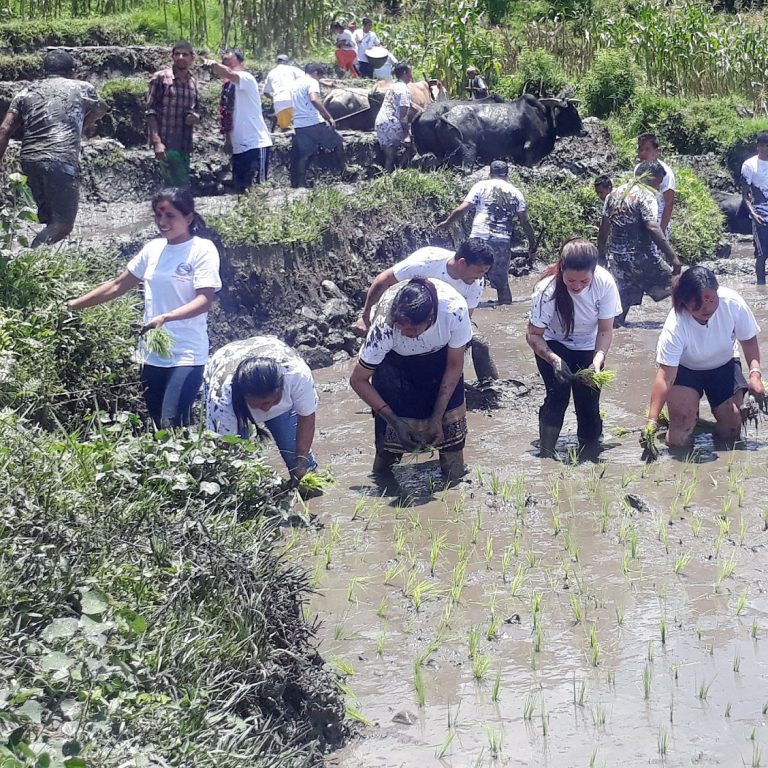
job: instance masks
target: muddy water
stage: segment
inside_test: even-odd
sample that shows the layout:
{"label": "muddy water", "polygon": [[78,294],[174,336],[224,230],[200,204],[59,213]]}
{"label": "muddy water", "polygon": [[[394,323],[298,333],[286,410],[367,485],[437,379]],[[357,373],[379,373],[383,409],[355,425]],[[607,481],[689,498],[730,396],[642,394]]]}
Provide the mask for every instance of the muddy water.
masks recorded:
{"label": "muddy water", "polygon": [[[654,369],[652,351],[669,302],[631,310],[628,328],[617,331],[608,365],[619,373],[602,400],[606,418],[606,445],[600,464],[567,465],[538,459],[532,444],[542,390],[524,334],[527,299],[508,307],[481,307],[475,317],[492,342],[500,372],[506,379],[494,406],[470,411],[466,459],[473,472],[458,488],[442,491],[435,458],[412,460],[395,470],[399,488],[377,489],[368,474],[372,458],[372,419],[346,384],[352,363],[315,372],[322,398],[316,447],[321,463],[332,467],[338,484],[309,505],[318,525],[286,536],[286,550],[311,570],[317,592],[306,611],[322,620],[320,652],[342,671],[348,706],[366,720],[357,739],[330,760],[336,766],[512,765],[517,766],[763,765],[768,759],[768,685],[768,600],[765,595],[767,459],[765,434],[750,428],[747,450],[716,454],[706,430],[697,438],[703,462],[686,465],[664,454],[650,467],[640,463],[636,434],[614,437],[611,430],[641,427]],[[768,322],[767,293],[751,285],[746,261],[720,281],[743,292],[764,328]],[[559,447],[565,452],[575,440],[575,420],[569,415]],[[516,283],[515,296],[529,296],[533,279]],[[473,401],[494,405],[488,393],[474,393]]]}

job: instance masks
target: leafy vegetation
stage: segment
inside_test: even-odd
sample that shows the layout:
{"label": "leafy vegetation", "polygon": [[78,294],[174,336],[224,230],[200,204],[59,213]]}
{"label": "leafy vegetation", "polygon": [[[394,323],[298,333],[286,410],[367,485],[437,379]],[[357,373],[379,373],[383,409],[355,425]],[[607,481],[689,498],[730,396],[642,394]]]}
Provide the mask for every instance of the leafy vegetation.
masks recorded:
{"label": "leafy vegetation", "polygon": [[605,50],[598,53],[594,64],[581,84],[581,93],[583,94],[587,110],[590,114],[603,118],[616,111],[633,100],[639,79],[636,67],[623,51]]}
{"label": "leafy vegetation", "polygon": [[517,72],[513,75],[504,75],[499,78],[495,90],[505,98],[514,98],[528,92],[538,97],[556,95],[568,84],[568,78],[557,59],[549,52],[539,49],[522,51],[517,61]]}
{"label": "leafy vegetation", "polygon": [[2,651],[0,732],[9,740],[0,750],[3,767],[151,764],[221,768],[311,765],[322,747],[340,740],[344,710],[332,674],[321,669],[312,646],[313,632],[297,609],[308,589],[305,573],[275,557],[273,545],[277,525],[288,511],[280,499],[277,476],[259,461],[256,447],[235,439],[225,444],[210,435],[176,436],[169,434],[134,436],[136,417],[119,416],[113,423],[99,418],[76,434],[46,433],[6,410],[0,417],[0,456],[4,469],[0,485],[0,631]]}

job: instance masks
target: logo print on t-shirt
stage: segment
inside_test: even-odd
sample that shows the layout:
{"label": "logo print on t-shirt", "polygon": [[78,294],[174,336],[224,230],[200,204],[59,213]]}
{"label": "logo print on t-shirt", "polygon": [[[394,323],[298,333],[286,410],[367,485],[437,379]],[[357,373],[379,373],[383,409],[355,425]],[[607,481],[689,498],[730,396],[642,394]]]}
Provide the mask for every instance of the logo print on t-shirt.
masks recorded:
{"label": "logo print on t-shirt", "polygon": [[191,264],[184,262],[178,265],[176,269],[177,275],[186,277],[191,275],[193,271],[193,268]]}

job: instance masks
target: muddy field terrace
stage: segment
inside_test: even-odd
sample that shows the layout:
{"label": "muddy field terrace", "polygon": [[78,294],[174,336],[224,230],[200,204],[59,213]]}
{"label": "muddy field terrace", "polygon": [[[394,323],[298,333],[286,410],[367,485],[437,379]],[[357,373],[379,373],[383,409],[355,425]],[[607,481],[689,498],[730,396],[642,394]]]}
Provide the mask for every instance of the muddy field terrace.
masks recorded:
{"label": "muddy field terrace", "polygon": [[[606,365],[616,376],[601,392],[602,443],[596,455],[582,454],[572,407],[556,443],[557,459],[541,458],[539,411],[546,389],[526,336],[535,286],[571,234],[596,244],[603,207],[593,181],[606,174],[616,187],[633,178],[639,134],[653,132],[678,182],[669,243],[684,265],[702,265],[743,298],[761,329],[768,324],[767,288],[756,284],[752,223],[742,203],[741,171],[767,121],[762,6],[573,3],[451,2],[437,15],[425,4],[350,9],[343,21],[371,16],[381,44],[410,64],[427,108],[405,166],[387,174],[374,116],[385,96],[338,68],[324,7],[197,3],[182,9],[148,3],[97,19],[13,0],[0,27],[0,118],[17,95],[42,84],[45,53],[63,50],[109,110],[82,141],[79,209],[72,233],[53,246],[27,247],[43,226],[19,173],[25,126],[17,125],[3,157],[0,217],[0,752],[1,768],[55,768],[390,766],[763,766],[768,760],[765,591],[768,470],[765,414],[754,407],[735,445],[716,440],[712,411],[702,399],[691,452],[671,451],[660,438],[658,457],[646,461],[639,443],[657,370],[655,348],[672,303],[645,298],[614,331]],[[274,439],[218,437],[206,430],[205,389],[195,400],[191,427],[152,429],[142,395],[149,352],[135,352],[143,321],[140,290],[97,306],[71,301],[139,263],[158,232],[152,198],[165,182],[146,136],[146,93],[151,74],[171,64],[171,41],[191,37],[200,96],[191,155],[190,190],[219,259],[220,288],[207,316],[211,354],[240,339],[274,334],[307,364],[319,398],[311,448],[318,465],[311,493],[290,483]],[[446,483],[437,450],[406,454],[387,477],[374,476],[374,412],[349,385],[363,343],[355,330],[372,280],[422,247],[437,246],[452,254],[470,234],[472,212],[438,228],[498,158],[509,162],[509,180],[523,194],[536,248],[532,260],[522,218],[514,219],[508,304],[486,283],[471,320],[490,351],[498,376],[478,376],[468,352],[463,370],[467,430],[464,478]],[[328,65],[319,90],[343,140],[346,170],[337,174],[328,152],[312,158],[305,188],[291,188],[294,132],[276,129],[265,101],[271,147],[268,180],[237,196],[220,120],[227,108],[217,70],[225,40],[245,52],[244,67],[262,88],[279,52]],[[500,142],[464,96],[466,69],[474,65],[493,96],[482,108],[505,116]],[[164,210],[163,238],[188,230]],[[645,28],[666,35],[668,53]],[[720,65],[707,57],[717,39]],[[699,48],[693,30],[711,42]]]}

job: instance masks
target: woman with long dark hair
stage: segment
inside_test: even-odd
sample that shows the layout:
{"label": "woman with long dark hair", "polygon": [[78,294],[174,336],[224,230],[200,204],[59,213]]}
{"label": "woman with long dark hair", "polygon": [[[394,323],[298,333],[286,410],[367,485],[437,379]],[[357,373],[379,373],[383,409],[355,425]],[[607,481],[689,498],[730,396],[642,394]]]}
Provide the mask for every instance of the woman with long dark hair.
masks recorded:
{"label": "woman with long dark hair", "polygon": [[315,431],[315,416],[318,398],[310,368],[295,351],[274,336],[259,336],[229,343],[211,356],[205,371],[206,414],[208,429],[223,435],[236,435],[248,439],[252,426],[259,433],[259,424],[263,423],[272,435],[292,478],[298,480],[317,465],[311,449]]}
{"label": "woman with long dark hair", "polygon": [[585,239],[573,238],[563,244],[558,262],[549,268],[535,288],[526,339],[536,355],[536,362],[546,388],[545,400],[539,412],[540,453],[542,457],[556,457],[556,445],[572,393],[577,420],[577,435],[580,447],[594,449],[603,435],[599,404],[600,391],[574,378],[574,373],[591,366],[596,372],[602,370],[612,341],[614,319],[622,310],[616,283],[608,271],[598,265],[598,249]]}
{"label": "woman with long dark hair", "polygon": [[139,352],[142,359],[141,378],[147,410],[157,428],[189,425],[191,417],[191,407],[202,383],[204,365],[208,358],[207,314],[221,285],[219,273],[219,255],[214,243],[202,236],[206,232],[203,220],[196,211],[191,193],[185,188],[170,188],[160,191],[152,200],[155,223],[162,237],[150,241],[129,262],[121,274],[69,303],[70,309],[77,310],[109,302],[143,283],[145,300],[142,335],[149,330],[165,327],[172,341],[169,358],[147,350],[142,341]]}
{"label": "woman with long dark hair", "polygon": [[[740,408],[747,390],[760,399],[765,396],[757,337],[759,329],[752,312],[740,295],[731,289],[719,286],[716,276],[711,270],[697,266],[685,271],[674,284],[672,294],[673,307],[666,320],[657,344],[657,374],[652,388],[648,417],[648,426],[652,432],[657,429],[660,412],[666,403],[669,415],[668,446],[675,448],[685,447],[689,442],[698,419],[699,401],[705,393],[715,419],[717,435],[723,440],[733,441],[739,438],[742,425]],[[736,344],[738,340],[749,368],[748,379],[744,378]]]}
{"label": "woman with long dark hair", "polygon": [[465,473],[463,451],[467,430],[462,371],[465,347],[472,339],[472,329],[466,301],[454,288],[443,282],[429,278],[415,278],[391,287],[383,294],[351,378],[351,386],[361,399],[371,407],[375,420],[376,457],[373,468],[374,473],[387,472],[406,453],[433,448],[439,451],[441,469],[447,480],[457,479]]}

